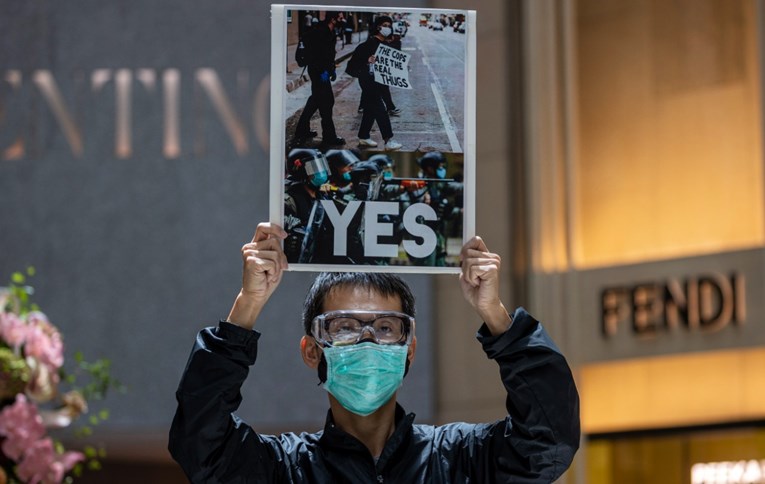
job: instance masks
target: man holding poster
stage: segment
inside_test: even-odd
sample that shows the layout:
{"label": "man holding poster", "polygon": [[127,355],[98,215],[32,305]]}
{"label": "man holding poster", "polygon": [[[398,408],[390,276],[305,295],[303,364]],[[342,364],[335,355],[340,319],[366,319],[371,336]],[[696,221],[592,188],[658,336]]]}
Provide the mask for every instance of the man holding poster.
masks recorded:
{"label": "man holding poster", "polygon": [[397,150],[402,148],[401,144],[393,139],[393,132],[389,115],[383,98],[382,84],[377,81],[382,79],[376,55],[381,46],[391,51],[395,50],[381,43],[392,33],[392,19],[387,16],[378,16],[375,20],[374,35],[370,35],[367,40],[356,48],[346,67],[346,72],[353,77],[357,77],[362,92],[360,105],[363,112],[361,123],[358,131],[359,147],[375,147],[379,144],[370,137],[372,127],[376,122],[384,141],[384,149],[389,150]]}
{"label": "man holding poster", "polygon": [[464,297],[484,322],[476,335],[488,357],[497,361],[506,394],[507,417],[494,423],[480,424],[456,423],[439,426],[413,424],[414,414],[407,414],[396,401],[396,393],[414,359],[416,348],[414,298],[405,282],[391,273],[320,273],[309,291],[303,308],[304,335],[299,348],[306,366],[316,371],[328,394],[330,408],[323,432],[271,435],[258,434],[234,414],[241,401],[240,388],[256,358],[259,332],[252,330],[261,311],[281,281],[288,264],[279,242],[288,235],[281,227],[265,223],[259,225],[251,242],[242,247],[243,267],[242,288],[225,322],[200,332],[176,394],[178,407],[170,433],[169,450],[192,482],[293,482],[297,483],[380,482],[414,483],[493,482],[552,483],[569,467],[580,441],[578,394],[568,365],[541,325],[520,307],[510,317],[499,297],[500,256],[491,253],[479,237],[472,238],[462,247],[460,284]]}

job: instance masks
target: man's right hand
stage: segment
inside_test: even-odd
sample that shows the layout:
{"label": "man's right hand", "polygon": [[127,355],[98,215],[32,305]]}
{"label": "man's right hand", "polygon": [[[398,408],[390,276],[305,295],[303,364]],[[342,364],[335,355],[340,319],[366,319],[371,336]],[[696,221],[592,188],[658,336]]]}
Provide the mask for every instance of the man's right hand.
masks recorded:
{"label": "man's right hand", "polygon": [[280,282],[284,271],[288,266],[286,257],[281,247],[280,241],[286,238],[287,234],[279,225],[268,223],[262,223],[257,226],[255,234],[251,242],[243,246],[241,251],[243,260],[242,288],[235,302],[227,319],[232,323],[249,329],[253,327],[260,312]]}

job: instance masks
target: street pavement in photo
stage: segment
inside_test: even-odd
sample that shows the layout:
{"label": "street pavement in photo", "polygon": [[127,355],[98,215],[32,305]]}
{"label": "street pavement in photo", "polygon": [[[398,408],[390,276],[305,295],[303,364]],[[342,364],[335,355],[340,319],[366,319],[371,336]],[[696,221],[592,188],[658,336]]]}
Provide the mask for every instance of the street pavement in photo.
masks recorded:
{"label": "street pavement in photo", "polygon": [[[402,40],[402,50],[412,56],[409,62],[409,76],[412,89],[390,88],[394,104],[402,111],[400,116],[391,116],[394,139],[403,145],[402,151],[421,151],[464,152],[464,116],[466,35],[452,31],[448,26],[441,32],[413,25]],[[358,111],[361,91],[357,80],[345,73],[346,64],[358,43],[342,46],[338,41],[337,66],[337,79],[333,84],[335,99],[333,117],[338,135],[346,140],[345,148],[358,148],[362,151],[382,151],[384,142],[375,123],[370,137],[379,143],[377,148],[367,148],[358,146],[358,129],[363,115]],[[318,136],[312,140],[304,140],[298,145],[294,144],[293,136],[296,122],[311,91],[307,73],[295,84],[294,79],[303,69],[292,66],[293,74],[287,78],[291,86],[299,85],[286,94],[286,121],[287,151],[296,146],[319,147],[321,140],[321,125],[318,111],[311,120],[311,129],[318,132]]]}

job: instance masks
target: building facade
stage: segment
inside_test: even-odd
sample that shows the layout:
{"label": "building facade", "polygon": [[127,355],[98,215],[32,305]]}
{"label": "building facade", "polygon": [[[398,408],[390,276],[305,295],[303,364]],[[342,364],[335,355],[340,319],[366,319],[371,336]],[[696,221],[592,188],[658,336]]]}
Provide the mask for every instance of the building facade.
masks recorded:
{"label": "building facade", "polygon": [[[492,78],[492,107],[479,99],[478,229],[505,258],[506,299],[525,306],[546,325],[575,368],[582,405],[583,445],[565,482],[600,484],[633,483],[699,484],[765,481],[765,315],[762,301],[764,269],[762,74],[762,1],[554,1],[488,2],[503,13],[487,20],[479,5],[479,45],[499,45],[499,55],[479,60],[479,81]],[[467,412],[477,419],[503,413],[492,368],[473,353],[453,362],[451,348],[438,356],[438,416],[445,421]],[[448,283],[437,281],[436,300],[448,305],[437,310],[436,321],[452,313]],[[445,348],[468,332],[454,322],[438,336],[439,348]],[[495,210],[481,214],[491,204],[503,205],[499,221]]]}

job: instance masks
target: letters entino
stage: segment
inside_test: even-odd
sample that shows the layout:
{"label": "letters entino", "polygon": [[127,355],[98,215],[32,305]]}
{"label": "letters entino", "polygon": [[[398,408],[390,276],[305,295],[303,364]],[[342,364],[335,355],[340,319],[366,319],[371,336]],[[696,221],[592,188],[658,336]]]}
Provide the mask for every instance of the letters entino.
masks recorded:
{"label": "letters entino", "polygon": [[[397,216],[399,212],[399,202],[391,202],[369,201],[364,202],[356,200],[350,202],[341,214],[332,200],[322,200],[321,203],[334,229],[333,256],[347,256],[348,227],[360,207],[364,206],[364,223],[363,227],[364,235],[364,257],[398,257],[398,246],[394,244],[387,244],[378,242],[380,237],[393,235],[394,224],[390,222],[380,222],[379,217],[383,215]],[[422,203],[415,203],[406,208],[403,214],[403,228],[409,235],[420,238],[422,242],[418,243],[414,240],[403,240],[403,248],[412,257],[424,258],[431,254],[437,247],[437,236],[433,229],[419,221],[434,221],[438,219],[436,212],[429,205]]]}
{"label": "letters entino", "polygon": [[603,337],[613,337],[621,327],[628,324],[635,335],[654,335],[660,331],[669,331],[682,326],[690,330],[699,330],[709,332],[716,332],[733,323],[743,324],[746,319],[745,288],[745,276],[735,273],[727,276],[717,273],[711,273],[700,276],[690,277],[682,281],[676,279],[625,286],[610,287],[601,291],[602,329]]}
{"label": "letters entino", "polygon": [[[24,75],[21,70],[10,69],[0,73],[0,160],[22,159],[33,154],[39,156],[44,144],[36,134],[51,116],[66,140],[73,156],[80,158],[86,153],[87,123],[96,117],[94,110],[114,110],[114,156],[125,160],[133,156],[133,104],[148,105],[157,112],[150,119],[161,119],[154,131],[162,133],[162,155],[167,159],[180,158],[183,149],[201,154],[207,151],[202,130],[194,128],[192,136],[182,137],[181,126],[183,117],[194,119],[188,125],[197,127],[211,124],[202,119],[212,109],[239,157],[250,153],[250,131],[265,151],[268,147],[268,98],[270,89],[269,76],[265,76],[253,87],[248,70],[237,71],[237,78],[222,80],[214,69],[200,67],[189,74],[189,80],[183,82],[180,69],[128,69],[93,69],[88,76],[80,72],[56,78],[51,70],[40,69]],[[48,110],[31,108],[43,103]],[[251,130],[246,129],[246,121],[252,120]],[[187,147],[182,146],[182,139],[187,139]],[[193,85],[193,89],[181,87]],[[249,111],[243,113],[240,106]]]}

